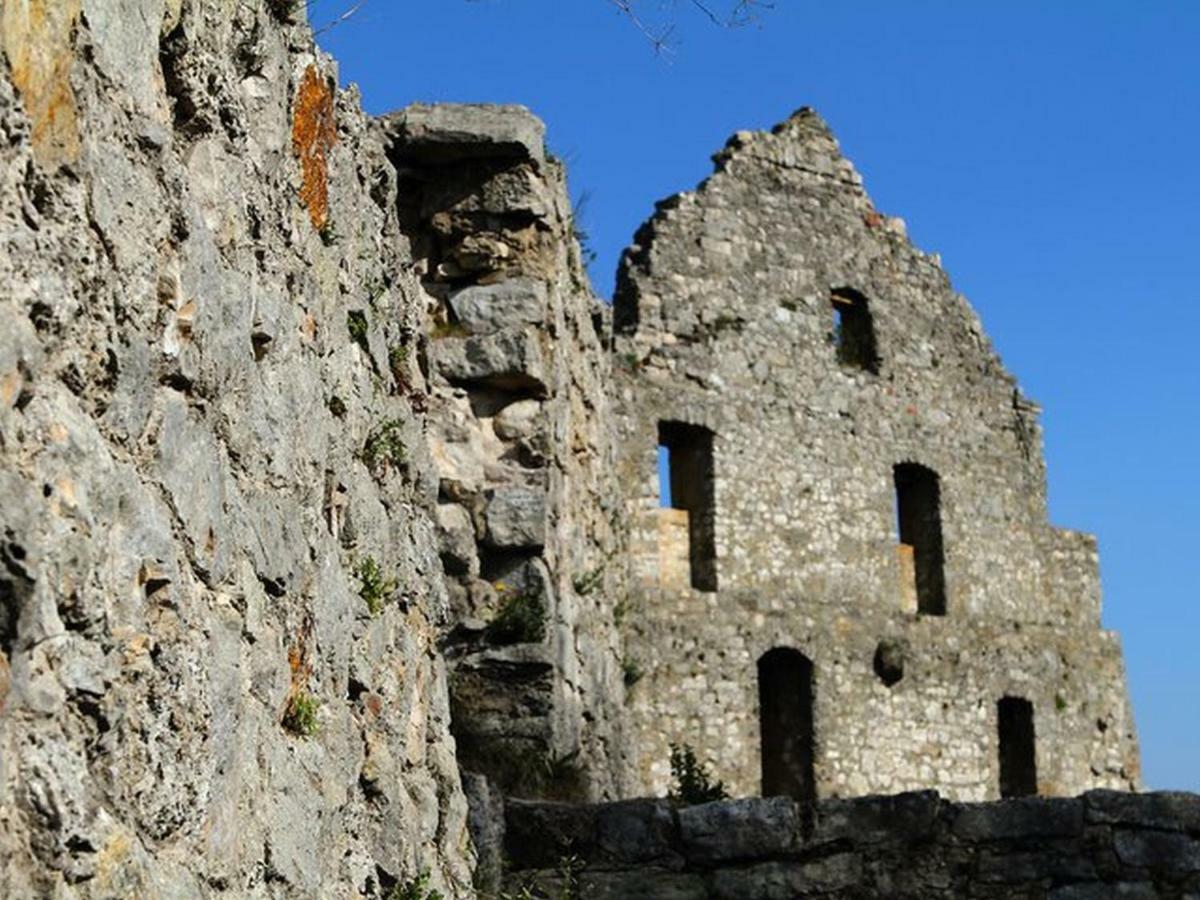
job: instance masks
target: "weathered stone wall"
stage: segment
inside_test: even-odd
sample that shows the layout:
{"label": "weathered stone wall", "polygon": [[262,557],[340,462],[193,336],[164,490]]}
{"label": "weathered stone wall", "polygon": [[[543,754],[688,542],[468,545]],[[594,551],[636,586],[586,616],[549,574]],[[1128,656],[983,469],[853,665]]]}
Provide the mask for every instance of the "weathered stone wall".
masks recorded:
{"label": "weathered stone wall", "polygon": [[453,722],[462,768],[485,774],[511,795],[565,798],[611,798],[628,794],[630,767],[622,731],[623,669],[613,608],[625,592],[624,532],[609,407],[610,362],[601,341],[608,312],[592,295],[580,261],[562,165],[544,152],[544,126],[522,107],[414,106],[388,118],[391,152],[399,173],[401,218],[436,304],[425,356],[431,379],[431,440],[440,483],[438,519],[453,616],[445,648],[451,671]]}
{"label": "weathered stone wall", "polygon": [[[477,827],[502,794],[596,800],[665,790],[669,740],[692,744],[737,794],[759,791],[756,662],[772,646],[799,647],[815,664],[817,794],[825,796],[937,786],[956,799],[996,795],[996,699],[1009,693],[1034,701],[1041,792],[1137,785],[1137,753],[1117,638],[1099,630],[1099,586],[1093,540],[1047,525],[1037,409],[1023,399],[934,260],[909,247],[897,222],[878,215],[818,119],[800,113],[772,135],[738,135],[701,191],[664,203],[627,258],[613,318],[586,284],[560,163],[545,153],[542,125],[520,107],[415,107],[372,123],[311,41],[300,4],[277,0],[0,0],[0,451],[0,892],[6,896],[374,896],[428,874],[428,888],[468,898],[473,860],[459,766],[469,771]],[[918,461],[940,472],[948,615],[919,617],[892,529],[892,465]],[[696,496],[712,490],[712,511],[658,510],[657,422],[707,427],[713,436],[713,472],[694,457]],[[839,365],[830,340],[829,290],[846,286],[870,297],[881,360],[876,373]],[[696,523],[714,539],[716,590],[691,588]],[[644,801],[626,808],[679,828],[685,816]],[[492,872],[502,855],[485,841]]]}
{"label": "weathered stone wall", "polygon": [[3,0],[0,17],[7,69],[0,79],[0,812],[0,894],[6,897],[371,896],[426,871],[447,896],[468,895],[472,856],[452,737],[444,665],[435,643],[447,611],[434,518],[438,483],[422,434],[424,381],[414,350],[427,307],[397,216],[395,178],[382,138],[351,94],[335,92],[336,70],[314,49],[297,4],[250,0]]}
{"label": "weathered stone wall", "polygon": [[507,879],[512,891],[530,884],[536,896],[579,897],[589,900],[783,900],[808,897],[894,900],[968,897],[1013,900],[1096,900],[1194,897],[1200,889],[1200,797],[1164,793],[1136,795],[1096,790],[1077,799],[1030,798],[983,804],[950,804],[933,792],[821,802],[811,819],[789,798],[730,801],[678,808],[663,800],[638,800],[598,806],[511,802],[506,809],[506,835],[496,831],[514,868]]}
{"label": "weathered stone wall", "polygon": [[[814,665],[816,794],[840,796],[936,787],[961,800],[997,797],[997,700],[1008,694],[1034,703],[1039,790],[1050,795],[1138,784],[1137,750],[1117,638],[1100,629],[1096,550],[1092,538],[1048,526],[1038,413],[1005,371],[966,301],[954,292],[936,259],[911,247],[900,222],[877,213],[822,121],[803,110],[769,134],[738,133],[716,157],[717,172],[696,190],[662,202],[624,258],[615,301],[620,478],[635,531],[631,550],[640,587],[632,606],[629,652],[646,675],[630,695],[642,790],[665,792],[669,741],[693,744],[736,795],[760,791],[757,661],[775,646],[801,650]],[[656,455],[659,421],[698,425],[712,433],[716,591],[697,590],[675,575],[681,550],[664,539],[676,510],[660,510]],[[946,615],[917,615],[911,574],[898,550],[892,467],[916,462],[939,474]],[[873,320],[875,365],[855,366],[839,357],[831,296],[847,288],[864,297]],[[902,663],[902,677],[888,685],[874,671],[877,650]]]}

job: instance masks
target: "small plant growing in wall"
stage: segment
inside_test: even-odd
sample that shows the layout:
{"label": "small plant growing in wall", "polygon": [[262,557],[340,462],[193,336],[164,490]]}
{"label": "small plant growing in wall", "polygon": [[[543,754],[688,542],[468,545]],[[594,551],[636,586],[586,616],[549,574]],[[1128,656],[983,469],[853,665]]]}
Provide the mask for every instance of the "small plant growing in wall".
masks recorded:
{"label": "small plant growing in wall", "polygon": [[311,737],[316,735],[319,729],[317,717],[319,708],[319,701],[304,689],[296,692],[291,696],[284,714],[282,722],[284,728],[296,735],[303,737]]}
{"label": "small plant growing in wall", "polygon": [[389,347],[388,352],[388,358],[389,368],[393,376],[398,384],[403,384],[405,380],[405,368],[408,358],[408,347],[402,344],[397,344]]}
{"label": "small plant growing in wall", "polygon": [[384,422],[370,434],[364,446],[361,457],[366,466],[374,473],[379,473],[403,464],[406,458],[406,451],[402,437],[402,421],[392,419]]}
{"label": "small plant growing in wall", "polygon": [[350,338],[356,344],[366,353],[370,354],[368,342],[368,323],[365,313],[360,310],[352,310],[347,313],[347,327]]}
{"label": "small plant growing in wall", "polygon": [[577,594],[582,597],[591,593],[603,583],[604,566],[602,565],[590,571],[580,574],[573,579],[573,586]]}
{"label": "small plant growing in wall", "polygon": [[386,895],[386,900],[445,900],[440,891],[429,888],[430,874],[427,870],[416,877],[394,885]]}
{"label": "small plant growing in wall", "polygon": [[371,614],[376,616],[383,608],[384,604],[397,587],[395,580],[384,578],[379,563],[371,556],[367,556],[359,562],[356,573],[360,582],[360,596],[364,599]]}
{"label": "small plant growing in wall", "polygon": [[669,794],[669,800],[686,805],[693,805],[729,798],[722,782],[713,780],[707,766],[699,762],[692,747],[687,744],[680,745],[670,743],[670,765],[673,782],[673,787]]}
{"label": "small plant growing in wall", "polygon": [[498,612],[487,628],[487,636],[489,641],[494,644],[504,645],[522,643],[538,643],[545,639],[547,612],[544,599],[540,592],[535,593],[513,592],[506,595]]}

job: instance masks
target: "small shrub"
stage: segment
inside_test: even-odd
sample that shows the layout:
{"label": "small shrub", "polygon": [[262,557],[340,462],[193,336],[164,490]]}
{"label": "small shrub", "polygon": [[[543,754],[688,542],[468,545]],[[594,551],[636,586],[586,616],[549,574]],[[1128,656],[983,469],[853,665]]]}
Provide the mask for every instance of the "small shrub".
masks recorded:
{"label": "small shrub", "polygon": [[1060,694],[1055,694],[1055,707],[1058,712],[1062,712],[1066,710],[1068,705],[1064,697]]}
{"label": "small shrub", "polygon": [[687,805],[693,805],[728,798],[723,783],[719,781],[714,782],[707,766],[697,761],[693,748],[688,744],[679,745],[670,743],[670,765],[674,786],[669,795],[670,800]]}
{"label": "small shrub", "polygon": [[361,455],[363,462],[374,472],[402,465],[406,458],[406,451],[402,437],[402,422],[392,419],[384,422],[368,437]]}
{"label": "small shrub", "polygon": [[359,562],[357,569],[357,574],[360,581],[360,595],[366,603],[371,614],[376,615],[381,611],[386,601],[395,590],[397,585],[394,579],[385,579],[379,565],[374,557],[368,556]]}
{"label": "small shrub", "polygon": [[487,636],[490,642],[501,645],[540,642],[545,638],[547,610],[541,593],[513,593],[505,598],[497,615],[487,627]]}
{"label": "small shrub", "polygon": [[365,313],[360,310],[354,310],[347,313],[347,327],[351,340],[369,355],[368,331],[369,331],[367,319]]}
{"label": "small shrub", "polygon": [[631,658],[627,657],[622,662],[623,680],[626,688],[631,688],[639,682],[644,677],[644,673],[637,661]]}
{"label": "small shrub", "polygon": [[579,875],[584,867],[584,862],[574,855],[560,857],[557,869],[561,882],[561,891],[557,900],[579,900],[583,896],[579,879]]}
{"label": "small shrub", "polygon": [[579,790],[585,779],[585,772],[579,760],[579,750],[561,755],[549,752],[543,760],[545,792],[551,797],[567,799],[578,794]]}
{"label": "small shrub", "polygon": [[386,896],[386,900],[444,900],[443,896],[440,891],[429,888],[430,872],[424,871],[415,878],[394,885]]}
{"label": "small shrub", "polygon": [[322,241],[325,246],[332,246],[337,243],[339,236],[331,220],[327,220],[318,233]]}
{"label": "small shrub", "polygon": [[589,267],[596,261],[597,255],[590,243],[590,235],[582,223],[586,216],[591,196],[590,191],[582,191],[573,207],[570,222],[572,236],[579,246],[582,261],[585,267]]}
{"label": "small shrub", "polygon": [[328,400],[328,408],[333,415],[338,418],[342,418],[346,415],[347,409],[343,400],[339,397],[335,395]]}
{"label": "small shrub", "polygon": [[317,715],[319,707],[319,701],[306,691],[296,691],[289,700],[282,722],[284,728],[296,735],[304,737],[314,736],[319,730]]}

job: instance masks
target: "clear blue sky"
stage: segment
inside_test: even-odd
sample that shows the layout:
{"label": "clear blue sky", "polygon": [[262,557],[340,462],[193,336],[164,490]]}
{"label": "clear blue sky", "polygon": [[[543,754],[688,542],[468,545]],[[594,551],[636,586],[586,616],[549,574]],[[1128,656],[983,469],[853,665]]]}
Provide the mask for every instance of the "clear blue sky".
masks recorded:
{"label": "clear blue sky", "polygon": [[[369,0],[356,16],[321,38],[340,61],[342,81],[359,83],[369,112],[383,112],[417,100],[525,103],[547,122],[550,148],[569,161],[572,191],[591,193],[584,223],[598,257],[591,274],[599,293],[610,294],[617,257],[656,200],[694,185],[711,171],[709,157],[736,129],[767,128],[801,105],[812,105],[830,122],[881,211],[905,218],[915,244],[941,257],[956,286],[971,299],[1011,371],[1044,407],[1052,521],[1099,535],[1107,624],[1123,635],[1148,786],[1200,790],[1200,377],[1195,349],[1200,324],[1200,3],[1098,0],[974,3],[958,0],[778,1],[759,26],[729,32],[711,26],[679,0],[674,54],[660,59],[606,0]],[[351,0],[316,0],[311,16],[320,25]],[[650,14],[662,8],[658,0],[644,0]]]}

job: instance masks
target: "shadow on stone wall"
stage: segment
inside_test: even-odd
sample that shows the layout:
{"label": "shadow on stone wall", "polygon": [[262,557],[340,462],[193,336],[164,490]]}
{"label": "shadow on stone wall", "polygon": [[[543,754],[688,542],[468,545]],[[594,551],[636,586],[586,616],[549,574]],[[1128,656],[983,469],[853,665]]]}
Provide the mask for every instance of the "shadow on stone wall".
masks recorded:
{"label": "shadow on stone wall", "polygon": [[648,799],[597,805],[575,805],[521,801],[491,807],[490,833],[476,840],[498,843],[509,863],[504,888],[514,896],[559,897],[634,900],[641,898],[760,900],[764,898],[1052,898],[1056,900],[1100,900],[1104,898],[1179,898],[1200,896],[1200,796],[1177,793],[1130,794],[1098,790],[1073,799],[1033,798],[978,804],[951,803],[930,792],[820,802],[813,830],[807,833],[798,804],[787,798],[745,799],[678,808],[668,800]]}

